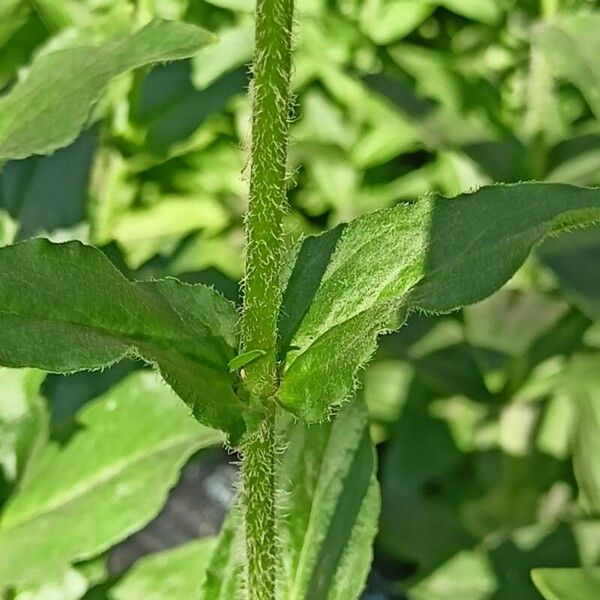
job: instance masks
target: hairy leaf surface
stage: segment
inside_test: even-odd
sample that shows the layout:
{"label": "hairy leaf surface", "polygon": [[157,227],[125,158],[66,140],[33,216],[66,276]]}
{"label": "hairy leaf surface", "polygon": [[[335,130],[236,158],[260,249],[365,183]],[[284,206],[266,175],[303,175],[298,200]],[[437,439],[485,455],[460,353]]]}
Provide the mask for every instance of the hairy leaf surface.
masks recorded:
{"label": "hairy leaf surface", "polygon": [[185,285],[174,279],[133,283],[126,279],[98,249],[75,242],[54,244],[44,239],[35,239],[0,249],[0,365],[12,367],[34,366],[48,371],[61,373],[102,368],[127,356],[138,356],[157,367],[167,382],[192,409],[196,418],[204,424],[224,430],[235,440],[243,433],[242,404],[234,394],[228,363],[234,356],[236,307],[212,289],[201,285]]}
{"label": "hairy leaf surface", "polygon": [[199,448],[217,443],[222,438],[218,432],[204,428],[194,420],[184,406],[176,402],[168,388],[151,372],[138,372],[79,412],[78,423],[81,428],[63,449],[50,444],[35,462],[35,474],[9,502],[0,521],[0,583],[5,585],[37,580],[57,573],[70,562],[91,558],[138,529],[155,516],[163,505],[168,491],[176,481],[179,469],[190,455]]}
{"label": "hairy leaf surface", "polygon": [[[367,427],[366,410],[361,400],[357,399],[345,407],[334,422],[308,428],[300,423],[292,424],[290,417],[281,416],[278,427],[282,442],[286,444],[277,475],[280,494],[277,529],[280,539],[281,569],[278,585],[281,600],[345,600],[359,597],[364,586],[372,558],[371,545],[376,532],[379,512],[379,490],[375,475],[375,459]],[[240,585],[242,542],[234,528],[237,516],[235,511],[224,528],[207,575],[204,591],[206,600],[224,600],[234,597]]]}
{"label": "hairy leaf surface", "polygon": [[[378,333],[399,328],[409,311],[420,310],[434,313],[447,312],[483,299],[501,287],[521,265],[532,248],[547,235],[569,227],[588,224],[600,218],[600,190],[563,185],[520,184],[488,187],[449,199],[435,194],[417,202],[373,213],[346,224],[333,253],[329,245],[308,237],[297,255],[303,260],[306,245],[317,251],[323,246],[327,268],[310,252],[309,259],[322,274],[317,285],[308,275],[301,259],[296,262],[289,279],[282,308],[282,332],[293,331],[287,350],[286,368],[279,396],[283,406],[309,422],[325,419],[331,406],[344,400],[352,390],[356,371],[374,352]],[[299,323],[287,323],[295,315],[301,315]],[[286,302],[286,298],[294,298],[293,311]]]}
{"label": "hairy leaf surface", "polygon": [[83,46],[62,50],[41,56],[32,66],[29,75],[0,100],[0,159],[24,158],[33,154],[47,154],[73,141],[88,119],[92,106],[99,98],[112,78],[126,71],[157,62],[187,58],[215,39],[210,33],[189,24],[155,20],[137,32],[97,46]]}

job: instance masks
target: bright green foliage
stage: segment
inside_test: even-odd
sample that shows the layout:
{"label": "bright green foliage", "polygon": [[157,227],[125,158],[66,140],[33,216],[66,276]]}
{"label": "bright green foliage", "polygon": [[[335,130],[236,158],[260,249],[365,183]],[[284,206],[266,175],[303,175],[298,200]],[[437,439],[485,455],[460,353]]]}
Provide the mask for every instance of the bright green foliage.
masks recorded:
{"label": "bright green foliage", "polygon": [[580,500],[586,510],[594,515],[600,514],[600,362],[597,356],[582,357],[575,361],[567,380],[569,392],[573,395],[577,417],[576,427],[573,437],[573,454],[574,468],[581,495]]}
{"label": "bright green foliage", "polygon": [[[408,311],[446,312],[481,300],[502,286],[519,268],[533,247],[547,235],[565,228],[588,224],[600,217],[600,191],[560,185],[522,184],[510,186],[485,187],[476,192],[451,199],[435,196],[363,217],[347,225],[331,256],[331,245],[324,247],[327,254],[320,263],[328,263],[317,289],[313,282],[305,288],[300,277],[291,276],[288,297],[302,297],[302,311],[295,309],[292,314],[304,314],[293,335],[279,398],[285,407],[308,421],[318,421],[325,418],[331,406],[344,400],[351,392],[356,371],[373,354],[379,332],[398,328]],[[303,272],[301,264],[294,268]]]}
{"label": "bright green foliage", "polygon": [[164,503],[167,492],[176,480],[179,469],[195,450],[221,441],[220,433],[202,427],[192,419],[185,407],[175,401],[173,395],[151,372],[141,372],[131,377],[82,410],[77,417],[81,428],[63,449],[50,443],[35,459],[34,472],[5,508],[0,526],[0,583],[5,585],[36,580],[55,575],[71,562],[95,556],[135,531],[156,515]]}
{"label": "bright green foliage", "polygon": [[191,542],[177,548],[151,555],[140,560],[136,564],[115,587],[111,589],[108,596],[109,600],[156,600],[191,599],[199,597],[198,590],[204,578],[206,569],[211,559],[216,540],[209,538]]}
{"label": "bright green foliage", "polygon": [[52,577],[48,577],[43,583],[23,586],[19,588],[13,600],[79,600],[85,593],[89,586],[89,582],[83,574],[74,568],[68,568],[64,572]]}
{"label": "bright green foliage", "polygon": [[580,89],[598,119],[600,116],[600,66],[597,59],[600,52],[600,39],[597,33],[600,26],[600,14],[581,14],[577,15],[564,16],[558,21],[540,26],[537,32],[537,41],[549,66],[552,73],[558,78],[572,82]]}
{"label": "bright green foliage", "polygon": [[600,596],[600,567],[583,569],[566,568],[558,569],[535,569],[532,573],[532,579],[543,596],[547,600],[592,600]]}
{"label": "bright green foliage", "polygon": [[201,597],[205,600],[227,600],[235,597],[240,593],[243,574],[243,564],[239,557],[244,555],[243,538],[240,531],[239,502],[232,506],[223,524],[209,564],[206,570],[206,576],[201,589]]}
{"label": "bright green foliage", "polygon": [[379,490],[375,475],[376,464],[367,426],[366,414],[361,400],[357,399],[342,410],[333,423],[307,428],[303,425],[287,426],[284,437],[289,445],[283,457],[279,475],[279,487],[284,516],[279,529],[284,552],[281,581],[282,597],[288,600],[300,600],[307,598],[318,600],[340,600],[357,597],[363,588],[372,558],[370,547],[376,531],[379,511]]}
{"label": "bright green foliage", "polygon": [[[276,378],[285,407],[305,420],[322,420],[352,394],[359,368],[372,356],[380,332],[407,325],[385,338],[364,379],[371,429],[380,446],[383,503],[378,558],[366,597],[396,592],[413,600],[498,599],[540,600],[528,574],[533,567],[598,565],[598,423],[595,398],[600,306],[597,228],[573,231],[546,241],[520,270],[523,258],[557,224],[556,217],[599,192],[532,185],[487,189],[452,200],[419,197],[431,191],[451,196],[495,182],[542,181],[600,186],[597,7],[587,0],[342,0],[297,0],[293,88],[297,100],[286,184],[290,209],[276,238],[282,255],[287,241],[331,227],[326,234],[307,237],[288,258],[289,283],[281,285]],[[239,174],[248,158],[247,62],[250,56],[253,0],[152,0],[135,4],[114,0],[5,0],[0,3],[0,87],[22,79],[0,102],[0,155],[48,151],[71,140],[92,119],[96,125],[60,153],[5,163],[0,176],[0,245],[42,233],[55,240],[80,239],[99,245],[132,281],[182,274],[181,279],[214,284],[234,300],[243,271],[242,212],[248,189]],[[59,371],[104,367],[127,353],[154,364],[200,419],[230,432],[230,441],[242,440],[248,405],[235,395],[262,356],[254,343],[241,348],[234,333],[237,310],[207,288],[174,282],[130,283],[92,248],[35,242],[0,252],[0,319],[0,355],[11,365],[33,364]],[[281,587],[297,597],[358,598],[365,578],[378,505],[374,483],[364,492],[373,455],[348,402],[329,425],[283,424],[292,440],[280,470]],[[14,502],[41,478],[50,493],[57,484],[34,467],[48,438],[66,435],[55,421],[91,396],[89,388],[118,378],[130,361],[106,372],[47,378],[41,398],[39,371],[0,370],[0,497],[10,516]],[[108,595],[191,597],[206,565],[202,542],[144,559]],[[206,597],[227,600],[239,594],[244,550],[238,511],[232,510],[207,571]],[[92,584],[75,557],[59,565],[43,582],[0,591],[19,600],[78,597]],[[564,575],[565,599],[595,600],[597,589],[579,587],[591,572],[541,571],[546,593]],[[146,503],[133,494],[129,507],[100,515],[103,532],[121,512],[131,515],[131,531],[150,518]],[[124,69],[163,61],[166,44],[180,58],[203,46],[193,59],[107,81]],[[153,18],[177,19],[212,29],[220,38],[213,44],[189,24],[156,21],[135,35],[127,34]],[[421,316],[480,300],[517,274],[499,294],[451,315]],[[75,459],[61,465],[68,481],[88,481],[88,474]],[[64,550],[62,535],[90,522],[72,513],[56,538]],[[172,452],[161,478],[172,481],[184,455]],[[51,84],[42,101],[19,97],[44,81]],[[89,91],[79,90],[104,57],[108,63]],[[151,34],[153,42],[134,56],[130,47]],[[40,516],[28,541],[47,531]],[[100,429],[100,418],[70,443]],[[169,411],[185,409],[169,394]],[[589,222],[586,213],[564,225]],[[50,464],[52,445],[42,452]],[[266,298],[276,308],[278,293]]]}
{"label": "bright green foliage", "polygon": [[[375,475],[375,460],[366,425],[365,409],[361,401],[357,400],[345,406],[334,422],[308,428],[301,424],[292,424],[290,417],[282,417],[277,429],[285,448],[277,472],[279,500],[278,505],[277,530],[281,538],[281,569],[278,581],[281,600],[342,600],[358,597],[365,581],[371,561],[370,545],[376,532],[379,509],[379,493]],[[204,591],[204,600],[223,600],[232,598],[240,582],[240,539],[234,534],[235,512],[234,518],[224,529],[208,573]]]}
{"label": "bright green foliage", "polygon": [[241,404],[234,394],[228,364],[234,353],[237,312],[235,307],[214,290],[201,285],[189,286],[172,279],[132,283],[121,274],[99,250],[76,242],[56,245],[44,239],[36,239],[0,249],[0,364],[12,367],[35,366],[53,372],[65,373],[101,368],[128,356],[137,356],[157,366],[167,381],[188,404],[200,422],[229,432],[235,440],[243,431]]}
{"label": "bright green foliage", "polygon": [[10,369],[0,368],[0,387],[3,391],[0,395],[0,470],[7,481],[16,484],[24,478],[28,466],[38,450],[45,442],[47,434],[47,415],[43,401],[39,394],[39,387],[45,376],[43,372],[30,369]]}
{"label": "bright green foliage", "polygon": [[100,97],[110,80],[118,74],[149,64],[189,57],[215,38],[207,32],[188,24],[156,20],[137,32],[97,47],[82,46],[46,54],[34,63],[27,78],[15,86],[8,95],[0,100],[0,159],[24,158],[33,154],[46,154],[73,141],[88,119],[92,106]]}
{"label": "bright green foliage", "polygon": [[409,600],[448,600],[462,598],[470,600],[486,600],[493,597],[496,587],[496,583],[492,566],[487,558],[476,552],[465,551],[455,556],[423,581],[417,583],[411,587],[408,596]]}

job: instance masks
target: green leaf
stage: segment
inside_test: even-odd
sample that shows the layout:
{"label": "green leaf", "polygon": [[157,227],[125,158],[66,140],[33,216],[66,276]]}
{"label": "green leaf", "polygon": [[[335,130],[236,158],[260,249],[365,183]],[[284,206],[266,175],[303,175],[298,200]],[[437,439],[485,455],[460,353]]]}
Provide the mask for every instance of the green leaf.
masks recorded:
{"label": "green leaf", "polygon": [[492,563],[484,553],[473,551],[465,551],[458,553],[436,570],[417,584],[410,587],[408,594],[409,600],[452,600],[460,598],[466,600],[487,600],[493,597],[498,585],[497,580]]}
{"label": "green leaf", "polygon": [[243,565],[240,559],[244,552],[242,530],[238,505],[234,505],[225,519],[209,564],[206,570],[206,577],[203,583],[201,596],[203,600],[227,600],[234,598],[240,594],[243,575],[242,569]]}
{"label": "green leaf", "polygon": [[578,357],[574,362],[567,379],[567,389],[575,400],[577,419],[576,429],[573,436],[573,460],[575,473],[580,491],[580,500],[586,510],[594,514],[600,514],[600,361],[597,355],[587,357]]}
{"label": "green leaf", "polygon": [[488,24],[492,25],[497,22],[501,14],[501,2],[498,0],[479,0],[475,3],[470,0],[419,0],[419,2],[426,4],[433,4],[446,7],[447,9],[465,17]]}
{"label": "green leaf", "polygon": [[347,405],[334,422],[309,428],[301,424],[288,426],[284,438],[290,442],[282,461],[279,477],[283,515],[279,530],[283,543],[283,568],[281,578],[283,597],[287,600],[300,600],[306,598],[313,600],[343,600],[359,597],[365,583],[372,559],[372,542],[377,530],[379,511],[379,488],[375,477],[376,467],[374,453],[370,440],[365,407],[360,398]]}
{"label": "green leaf", "polygon": [[224,74],[247,63],[251,58],[254,45],[254,32],[251,24],[242,24],[219,31],[217,42],[200,51],[193,61],[193,82],[198,89],[205,89]]}
{"label": "green leaf", "polygon": [[[279,494],[278,530],[281,542],[279,547],[281,562],[279,587],[282,600],[346,600],[359,597],[369,572],[372,556],[371,546],[376,532],[379,512],[379,490],[375,475],[375,458],[368,431],[365,406],[358,398],[343,409],[334,422],[308,428],[300,423],[293,424],[289,416],[281,415],[278,425],[279,433],[286,444],[277,473]],[[241,541],[235,527],[238,516],[235,508],[223,531],[205,584],[203,597],[207,600],[224,600],[234,597],[240,585],[240,571]]]}
{"label": "green leaf", "polygon": [[74,143],[50,156],[32,156],[25,160],[9,161],[0,172],[0,204],[12,217],[17,223],[19,240],[30,237],[72,227],[84,221],[86,216],[86,206],[90,171],[96,145],[96,136],[94,130],[84,132]]}
{"label": "green leaf", "polygon": [[49,578],[45,581],[39,584],[25,586],[16,593],[13,600],[78,600],[83,597],[89,586],[89,583],[85,576],[77,570],[69,567],[64,573]]}
{"label": "green leaf", "polygon": [[38,450],[40,445],[45,443],[47,434],[48,417],[45,403],[38,393],[45,376],[43,372],[31,369],[12,369],[0,368],[0,388],[2,392],[0,396],[0,467],[7,481],[15,483],[24,477],[28,466]]}
{"label": "green leaf", "polygon": [[362,5],[360,22],[363,29],[376,44],[386,44],[403,38],[420,25],[436,8],[418,0],[368,0]]}
{"label": "green leaf", "polygon": [[139,560],[109,592],[107,597],[111,600],[155,600],[190,599],[198,597],[198,590],[204,579],[206,569],[212,557],[216,541],[212,537],[191,542],[179,547],[145,557]]}
{"label": "green leaf", "polygon": [[261,356],[265,355],[267,353],[262,350],[252,350],[238,355],[228,362],[230,372],[234,372],[244,367],[252,362]]}
{"label": "green leaf", "polygon": [[59,573],[69,563],[93,557],[137,530],[154,517],[164,504],[168,492],[177,479],[179,469],[191,454],[200,448],[217,443],[221,438],[219,433],[202,427],[192,419],[184,406],[176,402],[172,394],[153,373],[145,371],[133,375],[84,408],[78,415],[79,430],[61,450],[51,444],[36,460],[35,474],[6,506],[0,525],[0,583],[5,585],[39,580]]}
{"label": "green leaf", "polygon": [[202,47],[213,40],[213,36],[207,32],[189,24],[155,20],[137,32],[97,46],[83,46],[67,49],[44,55],[34,62],[28,76],[0,100],[0,159],[23,158],[33,154],[47,154],[73,141],[88,119],[92,107],[99,99],[112,78],[129,70],[154,63],[190,57]]}
{"label": "green leaf", "polygon": [[157,366],[164,378],[190,407],[199,421],[227,432],[236,441],[244,431],[242,404],[232,390],[233,376],[229,374],[228,362],[234,357],[235,329],[238,316],[235,306],[212,289],[201,285],[185,285],[174,279],[148,282],[129,282],[98,249],[75,242],[53,244],[43,239],[35,239],[0,249],[0,365],[12,367],[34,366],[48,371],[61,373],[102,368],[128,356],[135,356]]}
{"label": "green leaf", "polygon": [[115,240],[123,250],[128,264],[136,268],[165,248],[171,247],[185,236],[200,229],[208,231],[219,231],[227,225],[228,217],[223,208],[215,199],[201,196],[193,197],[185,197],[163,195],[160,202],[144,208],[133,210],[123,214],[116,222],[112,234]]}
{"label": "green leaf", "polygon": [[600,596],[600,567],[591,567],[582,569],[572,568],[553,569],[547,568],[534,569],[531,575],[534,583],[546,600],[594,600]]}
{"label": "green leaf", "polygon": [[600,118],[600,65],[597,59],[600,52],[600,39],[597,33],[600,23],[600,13],[585,13],[568,15],[561,14],[560,20],[540,25],[535,32],[534,42],[542,53],[553,75],[557,78],[571,82],[581,91],[597,118]]}
{"label": "green leaf", "polygon": [[[286,323],[285,302],[282,331],[294,330],[287,355],[279,399],[284,407],[309,422],[326,419],[332,405],[340,404],[352,392],[356,372],[373,355],[379,333],[399,328],[409,311],[447,312],[483,299],[502,286],[520,267],[532,248],[547,235],[570,227],[589,224],[600,218],[600,190],[548,184],[520,184],[488,187],[450,199],[434,195],[414,203],[372,213],[346,225],[316,289],[312,279],[304,291],[304,264],[297,262],[291,271],[290,287],[283,295],[296,297],[293,315],[304,314],[299,325]],[[304,243],[318,248],[319,244],[309,237]]]}
{"label": "green leaf", "polygon": [[566,296],[587,315],[594,320],[600,318],[600,227],[591,227],[584,230],[579,230],[570,232],[557,238],[549,238],[538,250],[538,255],[544,264],[550,268],[556,277]]}

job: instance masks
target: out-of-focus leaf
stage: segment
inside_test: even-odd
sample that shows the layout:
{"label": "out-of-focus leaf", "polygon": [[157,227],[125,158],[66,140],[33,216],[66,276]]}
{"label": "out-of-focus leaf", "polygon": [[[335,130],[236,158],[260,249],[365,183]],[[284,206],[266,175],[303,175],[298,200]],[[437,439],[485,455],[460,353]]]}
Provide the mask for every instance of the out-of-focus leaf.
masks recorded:
{"label": "out-of-focus leaf", "polygon": [[462,15],[470,19],[477,20],[490,25],[496,23],[501,15],[501,10],[502,2],[499,0],[480,0],[477,2],[472,2],[469,0],[417,0],[425,4],[432,4],[442,6],[460,15]]}
{"label": "out-of-focus leaf", "polygon": [[[370,549],[376,531],[379,508],[379,495],[375,472],[375,459],[368,433],[365,407],[359,399],[344,407],[334,422],[308,428],[301,423],[293,424],[288,417],[280,415],[279,430],[286,444],[277,473],[280,492],[278,522],[281,567],[279,586],[282,600],[345,600],[358,597],[363,588],[372,558]],[[239,574],[240,544],[230,523],[224,530],[208,573],[203,596],[206,600],[225,600],[233,597],[241,584]]]}
{"label": "out-of-focus leaf", "polygon": [[573,436],[573,457],[575,473],[580,490],[580,499],[586,510],[594,514],[600,514],[600,361],[597,356],[576,359],[567,379],[567,388],[573,396],[576,408],[576,429]]}
{"label": "out-of-focus leaf", "polygon": [[600,596],[600,567],[581,569],[557,569],[541,568],[532,570],[532,579],[538,589],[546,600],[593,600]]}
{"label": "out-of-focus leaf", "polygon": [[[441,415],[434,415],[430,405],[433,393],[415,378],[407,391],[407,398],[398,421],[392,429],[381,467],[382,511],[378,541],[386,553],[428,569],[448,559],[462,549],[472,546],[473,540],[459,517],[458,510],[442,494],[443,486],[459,469],[465,459],[454,441],[451,429]],[[428,535],[435,530],[436,536]]]}
{"label": "out-of-focus leaf", "polygon": [[146,208],[133,210],[123,214],[114,227],[113,235],[115,240],[124,251],[129,266],[133,268],[138,267],[165,247],[171,245],[190,233],[202,229],[214,232],[224,228],[227,223],[228,216],[221,204],[208,197],[171,197],[165,194],[159,202]]}
{"label": "out-of-focus leaf", "polygon": [[553,271],[565,293],[583,312],[593,319],[600,318],[600,227],[592,227],[588,229],[572,231],[557,238],[549,238],[537,251],[542,261]]}
{"label": "out-of-focus leaf", "polygon": [[580,89],[597,118],[600,118],[600,67],[597,57],[600,52],[600,40],[597,34],[600,23],[600,14],[588,13],[583,14],[561,15],[559,19],[539,26],[535,33],[535,40],[555,77],[571,82]]}
{"label": "out-of-focus leaf", "polygon": [[45,376],[43,372],[30,369],[12,369],[0,368],[0,388],[2,392],[0,396],[0,468],[8,481],[15,483],[25,476],[27,467],[37,452],[46,440],[48,415],[45,404],[39,395],[39,388]]}
{"label": "out-of-focus leaf", "polygon": [[93,557],[141,527],[159,511],[185,460],[199,448],[217,443],[222,439],[220,434],[199,425],[153,373],[142,372],[132,376],[80,411],[78,420],[81,428],[63,449],[51,445],[36,459],[35,474],[19,492],[12,497],[4,512],[0,528],[0,549],[3,559],[0,565],[0,582],[6,585],[38,580],[58,574],[68,563]]}
{"label": "out-of-focus leaf", "polygon": [[27,78],[18,84],[0,100],[0,159],[13,158],[24,158],[33,154],[47,154],[73,141],[86,122],[93,104],[99,99],[106,86],[113,77],[128,70],[161,61],[181,59],[192,55],[202,47],[213,40],[212,35],[194,26],[183,23],[160,21],[156,20],[135,33],[96,47],[81,46],[44,55],[35,62]]}
{"label": "out-of-focus leaf", "polygon": [[[311,285],[305,286],[306,267],[301,260],[296,262],[284,294],[282,331],[286,330],[285,319],[289,312],[284,298],[294,298],[296,321],[289,329],[293,332],[279,398],[284,407],[310,422],[325,419],[331,406],[343,401],[351,392],[356,372],[373,354],[379,332],[396,329],[402,324],[407,311],[446,312],[481,300],[502,286],[521,265],[534,245],[550,233],[574,226],[592,223],[600,217],[600,192],[592,189],[540,184],[485,187],[476,192],[451,199],[435,196],[423,199],[416,203],[374,213],[345,225],[334,252],[327,246],[324,256],[310,259],[320,265],[318,274],[311,275]],[[317,287],[312,280],[314,276],[320,280]],[[318,253],[318,243],[304,241],[314,245]]]}
{"label": "out-of-focus leaf", "polygon": [[74,568],[68,568],[64,573],[56,576],[52,576],[42,583],[32,585],[24,586],[14,595],[14,600],[78,600],[83,597],[89,586],[88,581],[84,575]]}
{"label": "out-of-focus leaf", "polygon": [[421,24],[434,11],[434,6],[418,0],[366,0],[362,5],[360,16],[361,27],[373,41],[379,44],[386,44],[400,39],[408,34]]}
{"label": "out-of-focus leaf", "polygon": [[65,229],[81,223],[85,219],[90,169],[96,142],[95,132],[87,131],[69,146],[58,151],[51,156],[36,156],[20,161],[10,161],[4,166],[0,175],[0,204],[18,224],[18,238],[23,239],[42,233],[51,233],[58,229]]}
{"label": "out-of-focus leaf", "polygon": [[466,308],[464,312],[465,334],[472,347],[471,351],[484,375],[489,388],[498,393],[502,388],[509,395],[514,394],[528,378],[532,369],[545,360],[558,355],[569,355],[580,346],[582,337],[589,325],[589,320],[576,311],[571,311],[564,301],[546,294],[512,289],[504,289],[478,304]]}
{"label": "out-of-focus leaf", "polygon": [[145,146],[152,152],[158,154],[168,154],[171,148],[189,138],[208,117],[222,110],[233,96],[244,91],[247,86],[247,75],[245,69],[238,68],[227,73],[203,89],[195,89],[192,80],[192,65],[190,61],[181,61],[152,70],[141,86],[132,114],[135,125],[142,126]]}
{"label": "out-of-focus leaf", "polygon": [[472,551],[464,551],[456,555],[417,584],[410,587],[408,593],[408,599],[413,600],[452,600],[460,598],[464,600],[487,600],[492,598],[497,586],[497,580],[492,564],[485,554]]}
{"label": "out-of-focus leaf", "polygon": [[196,87],[200,89],[206,88],[224,74],[247,63],[251,57],[254,45],[254,33],[252,24],[244,24],[223,30],[218,33],[218,39],[216,43],[201,50],[193,61],[193,71],[192,80]]}
{"label": "out-of-focus leaf", "polygon": [[236,440],[244,430],[242,412],[243,406],[234,393],[227,363],[234,357],[236,308],[215,291],[205,286],[190,286],[173,279],[133,283],[126,279],[98,249],[75,242],[53,244],[43,239],[35,239],[0,249],[0,364],[11,367],[35,366],[51,372],[68,373],[79,370],[91,370],[107,366],[127,356],[140,357],[158,367],[165,379],[188,405],[200,421],[228,432]]}
{"label": "out-of-focus leaf", "polygon": [[545,332],[554,326],[567,311],[569,307],[561,300],[539,293],[506,289],[500,291],[489,298],[465,309],[465,325],[467,338],[472,345],[496,350],[510,355],[517,356],[524,354],[533,342]]}
{"label": "out-of-focus leaf", "polygon": [[108,599],[113,600],[161,600],[190,599],[198,597],[199,589],[203,582],[206,569],[211,560],[215,544],[214,538],[207,538],[191,542],[179,547],[145,557],[139,560],[127,573],[108,593]]}
{"label": "out-of-focus leaf", "polygon": [[12,243],[14,240],[17,233],[18,228],[18,224],[14,221],[6,211],[0,209],[0,247],[2,247]]}
{"label": "out-of-focus leaf", "polygon": [[211,4],[220,7],[229,9],[235,11],[240,11],[251,12],[255,9],[256,0],[206,0]]}
{"label": "out-of-focus leaf", "polygon": [[69,0],[32,0],[31,4],[50,31],[55,32],[74,25],[86,15],[86,8],[79,3]]}
{"label": "out-of-focus leaf", "polygon": [[239,595],[242,589],[243,571],[243,563],[241,559],[244,552],[244,541],[241,532],[241,526],[239,510],[239,506],[233,505],[226,518],[213,550],[210,561],[206,569],[206,575],[201,588],[201,600],[228,600]]}

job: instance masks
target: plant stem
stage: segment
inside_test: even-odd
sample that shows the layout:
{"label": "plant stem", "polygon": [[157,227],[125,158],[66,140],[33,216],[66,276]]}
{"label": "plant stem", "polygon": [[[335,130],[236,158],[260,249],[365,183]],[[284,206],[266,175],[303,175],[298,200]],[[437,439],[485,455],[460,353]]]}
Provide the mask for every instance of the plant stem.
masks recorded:
{"label": "plant stem", "polygon": [[275,404],[272,402],[267,405],[264,416],[257,433],[244,444],[242,469],[243,483],[241,498],[244,515],[244,522],[246,553],[245,583],[246,597],[250,600],[271,600],[275,599],[277,563],[275,504]]}
{"label": "plant stem", "polygon": [[246,594],[250,600],[271,600],[275,598],[276,550],[275,517],[275,395],[278,383],[277,364],[277,321],[281,298],[280,275],[284,253],[283,236],[283,219],[286,209],[286,171],[289,129],[291,54],[291,34],[293,14],[293,0],[257,0],[252,90],[253,100],[249,206],[246,223],[247,246],[244,309],[241,327],[241,351],[262,350],[265,354],[248,365],[245,371],[244,387],[253,402],[262,408],[263,414],[258,429],[243,446],[243,489],[241,497],[244,515],[246,543]]}

